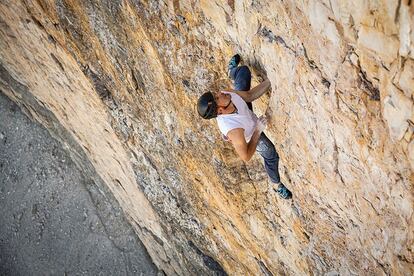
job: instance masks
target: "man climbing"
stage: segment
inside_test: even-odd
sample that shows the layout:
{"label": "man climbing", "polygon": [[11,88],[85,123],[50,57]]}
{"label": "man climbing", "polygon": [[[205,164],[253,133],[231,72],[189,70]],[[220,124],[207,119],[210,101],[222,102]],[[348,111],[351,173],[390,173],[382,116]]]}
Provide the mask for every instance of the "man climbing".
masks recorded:
{"label": "man climbing", "polygon": [[270,87],[270,82],[268,79],[250,90],[251,80],[251,72],[247,66],[238,66],[240,62],[240,57],[237,53],[231,59],[228,66],[228,72],[230,77],[234,82],[234,90],[226,91],[220,91],[214,94],[210,92],[205,93],[198,99],[198,112],[201,117],[205,119],[217,118],[219,128],[225,139],[231,142],[239,156],[244,161],[249,161],[256,150],[263,157],[266,170],[271,180],[277,187],[276,191],[282,198],[287,199],[292,198],[292,193],[281,183],[278,168],[279,156],[273,144],[263,132],[267,124],[267,120],[266,116],[257,117],[252,110],[252,102],[264,94]]}

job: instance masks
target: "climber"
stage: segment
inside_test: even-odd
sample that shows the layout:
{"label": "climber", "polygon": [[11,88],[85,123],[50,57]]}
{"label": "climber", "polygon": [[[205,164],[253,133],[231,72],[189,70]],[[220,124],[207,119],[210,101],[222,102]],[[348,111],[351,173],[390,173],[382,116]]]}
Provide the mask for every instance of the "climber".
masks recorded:
{"label": "climber", "polygon": [[267,120],[266,116],[257,117],[252,110],[252,102],[264,94],[270,87],[270,81],[267,79],[255,87],[250,90],[251,82],[251,72],[247,66],[239,66],[240,60],[240,55],[236,54],[230,60],[228,67],[228,71],[229,77],[234,81],[234,89],[230,89],[225,91],[220,91],[214,94],[210,92],[206,92],[199,98],[197,106],[199,115],[205,119],[217,118],[217,122],[224,139],[231,142],[239,156],[244,161],[249,161],[256,150],[263,157],[266,171],[270,179],[277,187],[276,191],[282,198],[287,199],[292,198],[292,193],[281,183],[278,168],[279,156],[273,144],[263,132],[267,124]]}

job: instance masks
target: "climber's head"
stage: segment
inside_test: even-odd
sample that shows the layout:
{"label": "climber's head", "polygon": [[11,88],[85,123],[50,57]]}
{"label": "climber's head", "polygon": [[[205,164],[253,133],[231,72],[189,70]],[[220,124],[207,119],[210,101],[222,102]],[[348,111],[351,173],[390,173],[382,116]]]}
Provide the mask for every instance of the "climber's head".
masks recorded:
{"label": "climber's head", "polygon": [[199,115],[203,118],[206,119],[211,119],[217,117],[217,104],[215,100],[214,94],[210,92],[205,92],[198,100],[197,107]]}
{"label": "climber's head", "polygon": [[205,119],[211,119],[217,117],[217,115],[228,114],[232,112],[232,107],[230,106],[232,102],[231,96],[228,92],[224,91],[219,91],[214,94],[210,92],[205,93],[199,98],[198,103],[198,112],[201,117]]}

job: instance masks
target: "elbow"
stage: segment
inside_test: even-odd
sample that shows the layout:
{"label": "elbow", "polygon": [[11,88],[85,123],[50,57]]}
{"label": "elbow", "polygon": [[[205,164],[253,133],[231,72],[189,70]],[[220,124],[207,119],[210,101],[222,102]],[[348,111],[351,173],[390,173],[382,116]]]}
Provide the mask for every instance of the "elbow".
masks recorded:
{"label": "elbow", "polygon": [[252,102],[253,100],[251,94],[251,90],[247,90],[249,91],[238,91],[241,92],[236,94],[238,95],[246,102]]}
{"label": "elbow", "polygon": [[245,99],[245,102],[249,103],[253,102],[254,99],[249,95],[250,96],[245,97],[244,101]]}
{"label": "elbow", "polygon": [[247,154],[239,157],[243,160],[242,161],[246,162],[250,161],[251,157],[252,156],[248,156]]}

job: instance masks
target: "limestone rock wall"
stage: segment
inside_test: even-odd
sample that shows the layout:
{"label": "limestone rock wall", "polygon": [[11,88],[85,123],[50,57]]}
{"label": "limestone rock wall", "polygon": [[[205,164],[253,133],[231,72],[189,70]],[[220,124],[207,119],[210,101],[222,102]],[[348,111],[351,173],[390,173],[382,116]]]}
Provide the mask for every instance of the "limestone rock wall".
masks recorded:
{"label": "limestone rock wall", "polygon": [[[71,150],[79,165],[86,168],[108,187],[120,203],[157,266],[170,275],[179,274],[292,275],[338,273],[342,275],[412,275],[414,271],[414,227],[413,210],[414,126],[413,101],[414,79],[414,4],[409,0],[349,1],[326,0],[292,1],[175,0],[171,1],[107,0],[82,1],[68,0],[17,0],[0,2],[0,89],[46,126]],[[231,146],[223,141],[214,122],[200,120],[195,113],[195,102],[203,92],[229,86],[225,71],[227,60],[235,52],[239,52],[255,73],[254,84],[259,82],[258,74],[266,74],[272,83],[272,91],[254,106],[258,114],[271,113],[271,120],[266,132],[278,149],[283,182],[295,193],[293,201],[281,201],[269,185],[259,157],[246,164],[238,159]]]}

